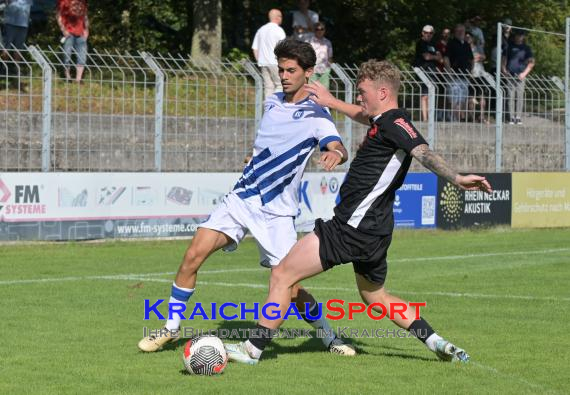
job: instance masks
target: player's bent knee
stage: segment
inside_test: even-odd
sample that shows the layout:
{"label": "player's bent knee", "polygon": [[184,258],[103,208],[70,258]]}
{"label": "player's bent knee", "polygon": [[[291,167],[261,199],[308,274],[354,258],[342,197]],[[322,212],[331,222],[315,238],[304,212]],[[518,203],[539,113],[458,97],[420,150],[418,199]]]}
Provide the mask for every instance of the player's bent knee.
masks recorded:
{"label": "player's bent knee", "polygon": [[386,293],[383,291],[370,292],[364,291],[360,291],[359,293],[362,300],[366,305],[369,305],[375,303],[379,303],[384,304],[387,302]]}
{"label": "player's bent knee", "polygon": [[362,301],[367,305],[369,305],[376,302],[380,302],[380,300],[373,300],[375,299],[371,297],[371,295],[366,293],[360,292],[360,296]]}
{"label": "player's bent knee", "polygon": [[291,280],[290,276],[287,271],[278,266],[278,267],[272,270],[270,281],[270,289],[272,290],[276,289],[289,288],[293,288],[295,285],[294,281]]}
{"label": "player's bent knee", "polygon": [[203,262],[205,258],[204,254],[201,254],[192,248],[188,248],[184,256],[183,262],[180,268],[185,271],[196,272],[200,266]]}

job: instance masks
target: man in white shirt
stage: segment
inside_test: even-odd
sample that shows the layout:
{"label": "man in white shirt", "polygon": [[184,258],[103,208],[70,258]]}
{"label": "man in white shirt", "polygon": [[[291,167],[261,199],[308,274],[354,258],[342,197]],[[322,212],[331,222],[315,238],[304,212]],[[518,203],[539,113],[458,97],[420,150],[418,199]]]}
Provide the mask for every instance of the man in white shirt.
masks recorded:
{"label": "man in white shirt", "polygon": [[273,52],[278,42],[286,37],[285,31],[280,26],[282,22],[282,14],[280,10],[276,9],[271,9],[268,14],[269,22],[263,26],[256,32],[252,46],[253,53],[259,67],[260,67],[263,79],[265,94],[265,99],[274,93],[282,91],[278,73],[277,60]]}
{"label": "man in white shirt", "polygon": [[319,15],[315,12],[309,9],[310,4],[310,0],[299,0],[298,5],[299,10],[293,11],[293,21],[292,23],[294,32],[293,37],[301,41],[308,41],[314,36],[314,32],[315,24],[319,22]]}

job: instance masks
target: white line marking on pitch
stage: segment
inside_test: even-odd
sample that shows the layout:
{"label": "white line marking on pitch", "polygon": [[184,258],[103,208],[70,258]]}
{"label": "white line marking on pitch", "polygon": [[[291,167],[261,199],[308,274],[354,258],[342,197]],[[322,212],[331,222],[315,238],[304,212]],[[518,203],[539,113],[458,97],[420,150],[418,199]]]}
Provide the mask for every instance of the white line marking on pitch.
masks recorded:
{"label": "white line marking on pitch", "polygon": [[[397,258],[389,260],[392,262],[414,262],[429,261],[448,260],[465,259],[500,256],[510,256],[534,254],[546,254],[570,251],[570,248],[559,248],[557,249],[531,250],[527,251],[502,252],[477,254],[455,255],[427,257],[407,258]],[[0,281],[0,285],[6,285],[19,284],[52,282],[73,281],[88,279],[101,276],[76,277],[50,278],[32,279],[10,280]],[[229,269],[201,270],[199,274],[219,274],[237,272],[257,272],[265,271],[265,268],[257,267],[259,268],[237,268]],[[122,274],[118,276],[132,276],[143,277],[150,276],[173,275],[177,272],[155,272],[153,273],[136,273]],[[111,276],[102,276],[105,277],[113,277]]]}
{"label": "white line marking on pitch", "polygon": [[470,361],[469,364],[493,373],[498,376],[512,380],[516,381],[534,389],[542,390],[542,392],[557,393],[559,392],[555,390],[535,383],[533,383],[528,381],[518,376],[509,374],[503,373],[494,368],[490,366],[487,366],[478,362]]}
{"label": "white line marking on pitch", "polygon": [[[125,275],[94,276],[76,277],[52,278],[42,279],[16,280],[0,281],[0,285],[18,285],[40,283],[50,283],[89,280],[114,280],[171,283],[172,279],[157,278],[149,277],[149,274],[142,275],[130,274]],[[445,292],[437,291],[418,291],[390,290],[392,292],[401,294],[439,296],[472,298],[479,299],[507,299],[537,301],[561,301],[570,302],[570,298],[560,297],[541,297],[526,295],[502,295],[492,294],[470,293]],[[241,283],[198,281],[198,285],[204,285],[245,288],[267,288],[267,284]],[[357,292],[357,288],[307,286],[308,290],[338,291],[343,292]]]}
{"label": "white line marking on pitch", "polygon": [[[545,301],[566,301],[570,302],[570,298],[544,297],[540,297],[524,295],[501,295],[473,293],[463,293],[428,291],[424,292],[404,291],[391,290],[391,292],[403,294],[457,297],[474,298],[501,299],[505,299]],[[164,283],[170,283],[173,281],[169,279],[146,277],[142,277],[135,275],[114,275],[112,276],[92,276],[76,279],[93,280],[116,280],[157,282]],[[217,282],[205,281],[198,281],[198,285],[204,285],[228,287],[247,288],[262,289],[267,288],[267,284],[243,283]],[[338,291],[343,292],[357,292],[357,288],[308,286],[307,289],[312,290]]]}
{"label": "white line marking on pitch", "polygon": [[[6,280],[0,281],[0,285],[30,284],[39,283],[62,282],[101,279],[126,279],[130,280],[134,279],[145,280],[149,281],[148,277],[153,276],[175,275],[176,272],[160,272],[156,273],[133,273],[113,275],[80,276],[32,279],[10,280]],[[203,270],[199,272],[201,275],[206,274],[214,274],[238,272],[262,272],[266,270],[262,268],[240,268],[238,269],[210,270]],[[168,282],[172,282],[172,280],[168,280]]]}
{"label": "white line marking on pitch", "polygon": [[[235,273],[244,272],[265,272],[267,269],[259,267],[255,268],[237,268],[231,269],[201,270],[200,269],[199,274],[215,274],[230,273],[237,272]],[[171,272],[145,273],[136,273],[120,274],[117,276],[135,276],[140,277],[155,276],[174,275],[177,273],[172,271]]]}
{"label": "white line marking on pitch", "polygon": [[534,250],[526,251],[521,251],[489,253],[475,254],[457,255],[439,256],[429,257],[407,258],[399,258],[388,260],[391,262],[416,262],[427,261],[450,260],[462,259],[477,258],[493,257],[498,256],[512,256],[534,254],[547,254],[561,252],[566,252],[570,251],[570,248],[559,248],[557,249]]}
{"label": "white line marking on pitch", "polygon": [[[81,277],[75,276],[71,277],[11,280],[0,281],[0,285],[9,285],[43,283],[89,280],[126,280],[130,281],[171,282],[171,279],[151,278],[155,276],[174,275],[176,272],[161,272],[157,273],[136,273],[113,275],[87,276]],[[473,254],[431,257],[406,258],[394,259],[391,262],[407,262],[464,259],[499,256],[538,254],[545,254],[570,251],[570,248],[559,248],[557,249],[551,249],[494,253]],[[416,295],[426,295],[455,297],[478,298],[501,299],[530,300],[557,301],[570,301],[570,298],[544,297],[540,297],[524,295],[499,295],[474,293],[434,292],[394,291],[398,293]],[[231,287],[258,288],[266,288],[266,284],[237,283],[215,282],[207,282],[199,281],[198,284]],[[232,269],[202,270],[199,274],[217,274],[237,272],[261,272],[267,270],[263,268],[236,268]],[[325,290],[349,292],[355,292],[357,288],[329,287],[321,287],[315,286],[309,288],[316,290]]]}

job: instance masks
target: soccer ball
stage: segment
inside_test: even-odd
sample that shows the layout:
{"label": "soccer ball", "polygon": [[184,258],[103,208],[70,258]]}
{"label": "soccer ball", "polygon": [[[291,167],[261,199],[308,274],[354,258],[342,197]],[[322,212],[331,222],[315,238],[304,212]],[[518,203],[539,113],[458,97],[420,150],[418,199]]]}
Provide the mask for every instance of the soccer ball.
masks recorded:
{"label": "soccer ball", "polygon": [[185,367],[189,373],[199,375],[213,375],[222,373],[227,363],[227,355],[222,341],[217,336],[201,336],[189,340],[185,345],[183,358]]}

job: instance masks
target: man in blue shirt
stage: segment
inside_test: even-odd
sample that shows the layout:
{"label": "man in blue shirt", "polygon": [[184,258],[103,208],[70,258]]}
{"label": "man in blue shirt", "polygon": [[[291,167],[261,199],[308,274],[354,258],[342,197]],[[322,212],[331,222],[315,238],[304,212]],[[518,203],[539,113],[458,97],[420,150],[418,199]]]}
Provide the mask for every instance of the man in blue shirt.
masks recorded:
{"label": "man in blue shirt", "polygon": [[535,63],[532,51],[530,47],[524,43],[524,32],[521,30],[513,30],[514,37],[503,55],[503,73],[510,77],[509,86],[509,111],[511,115],[510,124],[523,124],[521,120],[524,102],[524,91],[526,78],[533,68]]}

